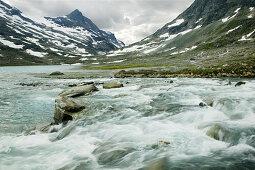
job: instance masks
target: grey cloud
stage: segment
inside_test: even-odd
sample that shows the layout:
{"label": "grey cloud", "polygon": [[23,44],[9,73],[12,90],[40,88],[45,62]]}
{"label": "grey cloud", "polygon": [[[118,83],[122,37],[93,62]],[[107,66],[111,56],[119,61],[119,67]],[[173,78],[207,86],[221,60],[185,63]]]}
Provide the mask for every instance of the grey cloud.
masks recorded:
{"label": "grey cloud", "polygon": [[89,18],[101,29],[113,32],[116,36],[127,44],[135,42],[140,40],[153,33],[158,29],[176,17],[180,13],[188,7],[194,0],[3,0],[18,8],[26,15],[49,16],[61,16],[66,15],[71,12],[75,9],[78,9],[83,12],[84,15]]}

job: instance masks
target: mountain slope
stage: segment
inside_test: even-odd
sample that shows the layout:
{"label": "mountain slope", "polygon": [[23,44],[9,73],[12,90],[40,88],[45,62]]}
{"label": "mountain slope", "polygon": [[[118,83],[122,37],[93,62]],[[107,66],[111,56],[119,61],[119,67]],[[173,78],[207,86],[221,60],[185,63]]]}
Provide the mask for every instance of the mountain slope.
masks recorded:
{"label": "mountain slope", "polygon": [[93,61],[97,59],[93,56],[124,46],[123,42],[120,41],[115,38],[114,34],[100,30],[91,20],[83,16],[79,10],[76,10],[66,16],[53,18],[49,17],[32,19],[24,16],[18,9],[14,8],[0,0],[0,25],[1,23],[0,32],[0,65],[20,65],[43,64],[78,63],[76,62]]}
{"label": "mountain slope", "polygon": [[151,35],[141,41],[121,49],[116,50],[108,53],[106,59],[101,61],[106,66],[117,64],[105,64],[115,61],[124,60],[120,65],[154,66],[171,66],[178,70],[191,67],[193,68],[210,67],[214,65],[225,65],[241,61],[248,62],[255,57],[254,41],[255,35],[255,0],[195,0],[192,5],[175,19]]}

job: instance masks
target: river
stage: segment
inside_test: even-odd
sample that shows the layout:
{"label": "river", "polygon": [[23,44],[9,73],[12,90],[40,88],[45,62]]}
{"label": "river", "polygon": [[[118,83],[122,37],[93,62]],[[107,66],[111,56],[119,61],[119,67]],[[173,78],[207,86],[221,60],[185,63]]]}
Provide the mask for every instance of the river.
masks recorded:
{"label": "river", "polygon": [[[37,125],[53,121],[54,107],[54,101],[58,94],[70,84],[88,81],[105,82],[112,78],[82,79],[54,79],[34,77],[31,73],[49,73],[56,71],[69,72],[73,71],[74,66],[31,66],[27,67],[0,67],[0,170],[27,169],[35,170],[56,169],[96,169],[124,169],[131,170],[146,169],[150,170],[162,168],[171,169],[255,169],[255,80],[249,79],[233,79],[229,85],[229,80],[219,79],[174,78],[172,85],[169,79],[132,78],[116,79],[124,84],[124,88],[114,89],[103,89],[102,85],[98,85],[99,91],[90,96],[84,97],[90,112],[89,116],[70,122],[66,125],[55,125],[56,132],[50,133],[44,133],[37,131],[28,134],[28,129]],[[39,86],[23,86],[19,83],[39,83]],[[237,81],[243,81],[247,84],[235,87]],[[211,106],[198,106],[203,102],[210,102]]]}

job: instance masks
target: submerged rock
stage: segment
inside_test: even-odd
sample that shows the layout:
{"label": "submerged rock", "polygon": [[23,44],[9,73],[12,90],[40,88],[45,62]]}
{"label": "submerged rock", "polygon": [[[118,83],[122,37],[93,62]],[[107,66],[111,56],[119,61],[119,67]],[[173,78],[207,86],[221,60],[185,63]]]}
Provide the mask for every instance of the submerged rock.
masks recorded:
{"label": "submerged rock", "polygon": [[238,134],[233,132],[234,131],[230,129],[222,126],[223,125],[220,125],[216,124],[212,126],[206,133],[206,135],[216,140],[227,142],[233,143],[237,142],[236,141],[236,139],[234,139],[239,137]]}
{"label": "submerged rock", "polygon": [[162,158],[162,159],[152,161],[147,167],[142,169],[143,170],[169,170],[168,165],[168,160],[166,158]]}
{"label": "submerged rock", "polygon": [[228,84],[224,84],[228,86],[231,85],[232,85],[232,83],[228,78],[227,83]]}
{"label": "submerged rock", "polygon": [[105,152],[99,155],[98,158],[98,163],[102,165],[115,165],[119,163],[124,157],[133,151],[134,150],[129,148],[127,149],[121,149]]}
{"label": "submerged rock", "polygon": [[60,96],[56,99],[55,104],[55,109],[54,118],[55,122],[59,123],[62,122],[72,120],[74,119],[74,114],[81,111],[85,109],[85,106],[83,106],[79,104],[71,98],[63,97]]}
{"label": "submerged rock", "polygon": [[203,100],[204,104],[205,102],[207,106],[213,107],[214,102],[213,98],[207,98]]}
{"label": "submerged rock", "polygon": [[53,142],[59,140],[61,140],[67,136],[72,132],[75,127],[75,124],[70,124],[70,125],[64,128],[58,133],[49,139]]}
{"label": "submerged rock", "polygon": [[157,149],[161,147],[166,147],[170,145],[172,143],[165,141],[160,141],[157,143],[152,145],[152,146],[153,149]]}
{"label": "submerged rock", "polygon": [[53,124],[52,123],[48,123],[48,124],[37,125],[35,129],[36,130],[46,133],[50,131],[51,127]]}
{"label": "submerged rock", "polygon": [[204,106],[208,106],[213,107],[214,100],[212,99],[214,98],[206,98],[202,100],[204,101],[200,103],[199,106],[204,107]]}
{"label": "submerged rock", "polygon": [[34,82],[32,83],[20,83],[17,85],[26,86],[33,86],[34,87],[39,86],[44,84],[40,82]]}
{"label": "submerged rock", "polygon": [[119,95],[115,95],[114,98],[122,98],[128,96],[127,94],[117,94]]}
{"label": "submerged rock", "polygon": [[204,102],[200,102],[199,105],[200,107],[204,107],[207,106]]}
{"label": "submerged rock", "polygon": [[70,88],[66,90],[65,90],[59,94],[59,96],[72,97],[72,98],[81,96],[86,95],[87,95],[93,92],[98,91],[97,87],[92,84],[91,85],[79,86]]}
{"label": "submerged rock", "polygon": [[246,84],[245,82],[240,82],[242,81],[238,82],[235,84],[235,88],[236,87]]}
{"label": "submerged rock", "polygon": [[253,136],[248,137],[246,144],[247,144],[255,148],[255,135],[251,135]]}
{"label": "submerged rock", "polygon": [[107,142],[108,143],[100,144],[100,146],[93,151],[93,154],[96,155],[97,159],[97,162],[102,165],[116,165],[127,155],[135,151],[135,149],[131,147],[120,147],[113,143]]}
{"label": "submerged rock", "polygon": [[90,170],[94,169],[92,167],[92,163],[93,161],[89,158],[83,157],[79,158],[80,157],[73,159],[76,161],[73,161],[70,163],[56,170]]}
{"label": "submerged rock", "polygon": [[93,82],[82,82],[81,85],[93,85],[95,83]]}
{"label": "submerged rock", "polygon": [[109,81],[111,82],[107,82],[103,84],[103,88],[105,89],[118,88],[124,87],[122,83],[115,81]]}
{"label": "submerged rock", "polygon": [[78,85],[76,84],[70,84],[67,86],[72,87],[76,87]]}
{"label": "submerged rock", "polygon": [[53,76],[64,75],[64,73],[58,71],[54,71],[56,72],[52,72],[51,74],[48,75]]}
{"label": "submerged rock", "polygon": [[51,133],[56,132],[61,128],[57,126],[60,126],[53,123],[43,123],[45,124],[40,124],[35,126],[35,127],[30,128],[24,132],[26,133],[24,134],[31,135],[35,134],[36,131],[40,131],[42,133]]}
{"label": "submerged rock", "polygon": [[207,98],[202,101],[204,102],[200,102],[199,105],[201,107],[203,107],[208,106],[213,107],[214,101],[212,98]]}

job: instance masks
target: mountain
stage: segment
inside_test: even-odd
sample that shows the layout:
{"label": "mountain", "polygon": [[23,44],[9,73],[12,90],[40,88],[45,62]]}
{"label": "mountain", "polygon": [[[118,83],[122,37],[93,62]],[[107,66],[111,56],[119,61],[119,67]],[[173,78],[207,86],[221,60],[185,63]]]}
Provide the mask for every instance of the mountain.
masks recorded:
{"label": "mountain", "polygon": [[0,65],[21,65],[44,64],[76,63],[81,63],[85,61],[92,62],[96,60],[95,56],[124,46],[124,43],[115,38],[114,34],[99,29],[91,20],[86,17],[77,9],[65,16],[53,18],[52,17],[38,18],[34,18],[24,16],[21,11],[11,6],[0,0],[0,25],[1,23],[0,32]]}
{"label": "mountain", "polygon": [[123,61],[117,65],[124,65],[125,67],[140,66],[165,66],[177,70],[189,68],[196,69],[214,67],[225,67],[233,65],[231,64],[241,63],[244,65],[255,65],[255,9],[255,0],[195,0],[193,4],[175,19],[162,27],[153,34],[138,42],[123,48],[109,52],[106,56],[100,63],[112,63],[103,66],[115,66],[114,61]]}

